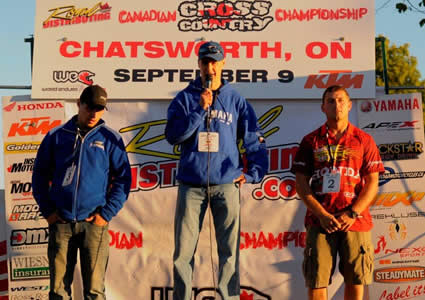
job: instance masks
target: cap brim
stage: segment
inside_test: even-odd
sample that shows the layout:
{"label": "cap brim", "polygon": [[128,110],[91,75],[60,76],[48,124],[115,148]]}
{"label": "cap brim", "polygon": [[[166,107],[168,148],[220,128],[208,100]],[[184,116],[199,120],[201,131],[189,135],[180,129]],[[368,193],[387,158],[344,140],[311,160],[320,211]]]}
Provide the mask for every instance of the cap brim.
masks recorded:
{"label": "cap brim", "polygon": [[216,61],[220,61],[224,59],[224,56],[220,53],[209,53],[204,55],[203,55],[199,57],[199,59],[208,58],[212,59]]}

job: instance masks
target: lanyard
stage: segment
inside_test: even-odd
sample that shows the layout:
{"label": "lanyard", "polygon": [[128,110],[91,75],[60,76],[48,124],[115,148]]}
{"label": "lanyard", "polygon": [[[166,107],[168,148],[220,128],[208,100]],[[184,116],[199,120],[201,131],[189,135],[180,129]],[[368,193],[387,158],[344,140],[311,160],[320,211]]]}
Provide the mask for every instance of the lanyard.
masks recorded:
{"label": "lanyard", "polygon": [[[336,144],[335,151],[334,150],[335,156],[333,156],[329,142],[329,129],[327,125],[326,128],[326,138],[327,148],[331,163],[333,171],[335,169],[337,153],[338,149],[339,143]],[[345,133],[346,128],[343,133],[343,136]],[[342,139],[342,136],[341,137]]]}

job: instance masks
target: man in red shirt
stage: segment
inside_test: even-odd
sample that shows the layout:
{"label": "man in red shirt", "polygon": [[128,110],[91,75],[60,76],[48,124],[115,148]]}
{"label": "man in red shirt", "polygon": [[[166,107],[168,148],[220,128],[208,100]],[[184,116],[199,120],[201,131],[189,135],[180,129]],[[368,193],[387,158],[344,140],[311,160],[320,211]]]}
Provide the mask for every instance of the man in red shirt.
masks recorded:
{"label": "man in red shirt", "polygon": [[368,207],[377,194],[379,173],[384,173],[384,168],[377,147],[372,137],[349,122],[348,116],[353,104],[346,90],[340,86],[330,86],[323,94],[321,108],[327,119],[326,123],[303,138],[293,164],[292,170],[296,175],[296,188],[298,194],[307,207],[305,222],[307,230],[307,239],[304,255],[303,270],[309,297],[311,300],[327,299],[327,287],[330,283],[335,268],[337,253],[340,257],[339,269],[345,280],[345,300],[363,299],[364,290],[363,285],[371,283],[373,268],[373,248],[370,231],[372,222]]}

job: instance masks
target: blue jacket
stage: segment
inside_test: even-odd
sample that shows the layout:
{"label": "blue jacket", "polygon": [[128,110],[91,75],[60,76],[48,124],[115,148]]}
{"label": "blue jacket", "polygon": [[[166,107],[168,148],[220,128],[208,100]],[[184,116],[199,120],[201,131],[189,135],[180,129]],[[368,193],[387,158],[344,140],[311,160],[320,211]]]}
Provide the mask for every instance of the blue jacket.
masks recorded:
{"label": "blue jacket", "polygon": [[[42,214],[45,218],[56,211],[63,219],[70,221],[81,221],[88,217],[96,211],[108,222],[122,207],[128,196],[131,183],[131,171],[125,147],[119,134],[106,126],[103,120],[100,120],[98,125],[90,130],[83,138],[78,134],[76,124],[77,115],[66,123],[51,130],[44,138],[37,153],[33,171],[32,180],[33,195],[40,208]],[[64,178],[67,173],[72,176]],[[71,172],[73,166],[75,166],[75,171]]]}
{"label": "blue jacket", "polygon": [[[210,131],[219,133],[219,151],[210,153],[210,184],[220,184],[231,183],[243,173],[243,163],[238,147],[238,140],[242,138],[246,156],[247,168],[244,174],[248,183],[256,183],[262,180],[268,169],[268,163],[265,143],[258,140],[262,136],[253,107],[224,80],[211,107],[211,120]],[[177,179],[188,184],[207,185],[207,174],[208,152],[198,152],[198,133],[207,131],[207,113],[199,104],[202,88],[201,79],[197,78],[175,97],[168,108],[168,120],[165,131],[165,135],[168,142],[173,145],[180,144],[181,148],[180,162],[178,170]]]}

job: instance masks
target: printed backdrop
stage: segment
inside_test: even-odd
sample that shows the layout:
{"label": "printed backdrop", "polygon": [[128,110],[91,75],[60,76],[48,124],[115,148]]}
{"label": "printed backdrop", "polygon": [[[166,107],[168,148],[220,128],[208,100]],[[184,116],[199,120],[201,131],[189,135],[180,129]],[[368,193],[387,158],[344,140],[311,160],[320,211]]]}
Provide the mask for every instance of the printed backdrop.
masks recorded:
{"label": "printed backdrop", "polygon": [[[178,152],[164,140],[165,117],[169,101],[115,101],[111,100],[105,115],[107,124],[121,133],[125,141],[131,164],[133,177],[131,194],[123,209],[110,224],[110,245],[111,257],[106,280],[108,299],[147,299],[170,300],[172,290],[173,221],[177,187],[175,177],[178,164]],[[266,136],[269,159],[269,173],[260,184],[244,186],[242,191],[241,260],[241,299],[293,299],[307,296],[301,270],[302,255],[305,245],[305,230],[303,224],[305,209],[295,192],[295,177],[289,170],[301,138],[324,122],[319,100],[295,101],[252,100],[253,105]],[[387,132],[375,137],[381,153],[386,160],[387,173],[382,177],[380,193],[371,209],[376,226],[373,232],[376,257],[375,264],[375,281],[371,289],[371,299],[389,299],[407,289],[410,296],[420,299],[423,276],[423,250],[425,243],[422,227],[425,206],[424,201],[423,131],[415,128],[423,125],[420,94],[411,94],[354,102],[350,120],[371,133],[385,126]],[[9,295],[47,295],[48,281],[43,279],[48,271],[45,256],[47,233],[45,219],[37,220],[38,208],[32,199],[18,200],[22,197],[31,198],[31,192],[25,190],[26,179],[16,180],[17,170],[29,178],[33,161],[29,160],[35,153],[18,154],[5,152],[7,213],[9,272]],[[3,112],[5,143],[11,149],[10,132],[32,144],[41,139],[44,129],[57,120],[69,119],[77,110],[73,101],[33,101],[6,104]],[[214,286],[212,275],[210,244],[213,248],[214,272],[216,273],[217,260],[214,233],[211,244],[207,214],[196,255],[193,295],[196,300],[213,295]],[[342,299],[341,276],[337,275],[328,293],[336,299]],[[32,112],[31,117],[17,116],[16,112],[25,107]],[[80,296],[81,286],[77,276],[75,287],[76,299]],[[51,116],[48,122],[42,123],[47,110]],[[405,132],[398,141],[395,137],[401,131]],[[35,138],[29,139],[30,132]],[[400,155],[390,157],[385,154]]]}
{"label": "printed backdrop", "polygon": [[197,75],[197,53],[202,40],[215,40],[221,42],[226,54],[225,77],[244,97],[262,99],[280,99],[315,98],[325,86],[338,83],[347,87],[354,98],[375,98],[375,65],[374,0],[341,0],[336,3],[332,0],[241,1],[195,0],[187,1],[165,0],[89,1],[58,0],[54,1],[36,1],[34,68],[32,98],[68,99],[77,98],[85,86],[93,82],[107,87],[110,98],[121,99],[170,99]]}

